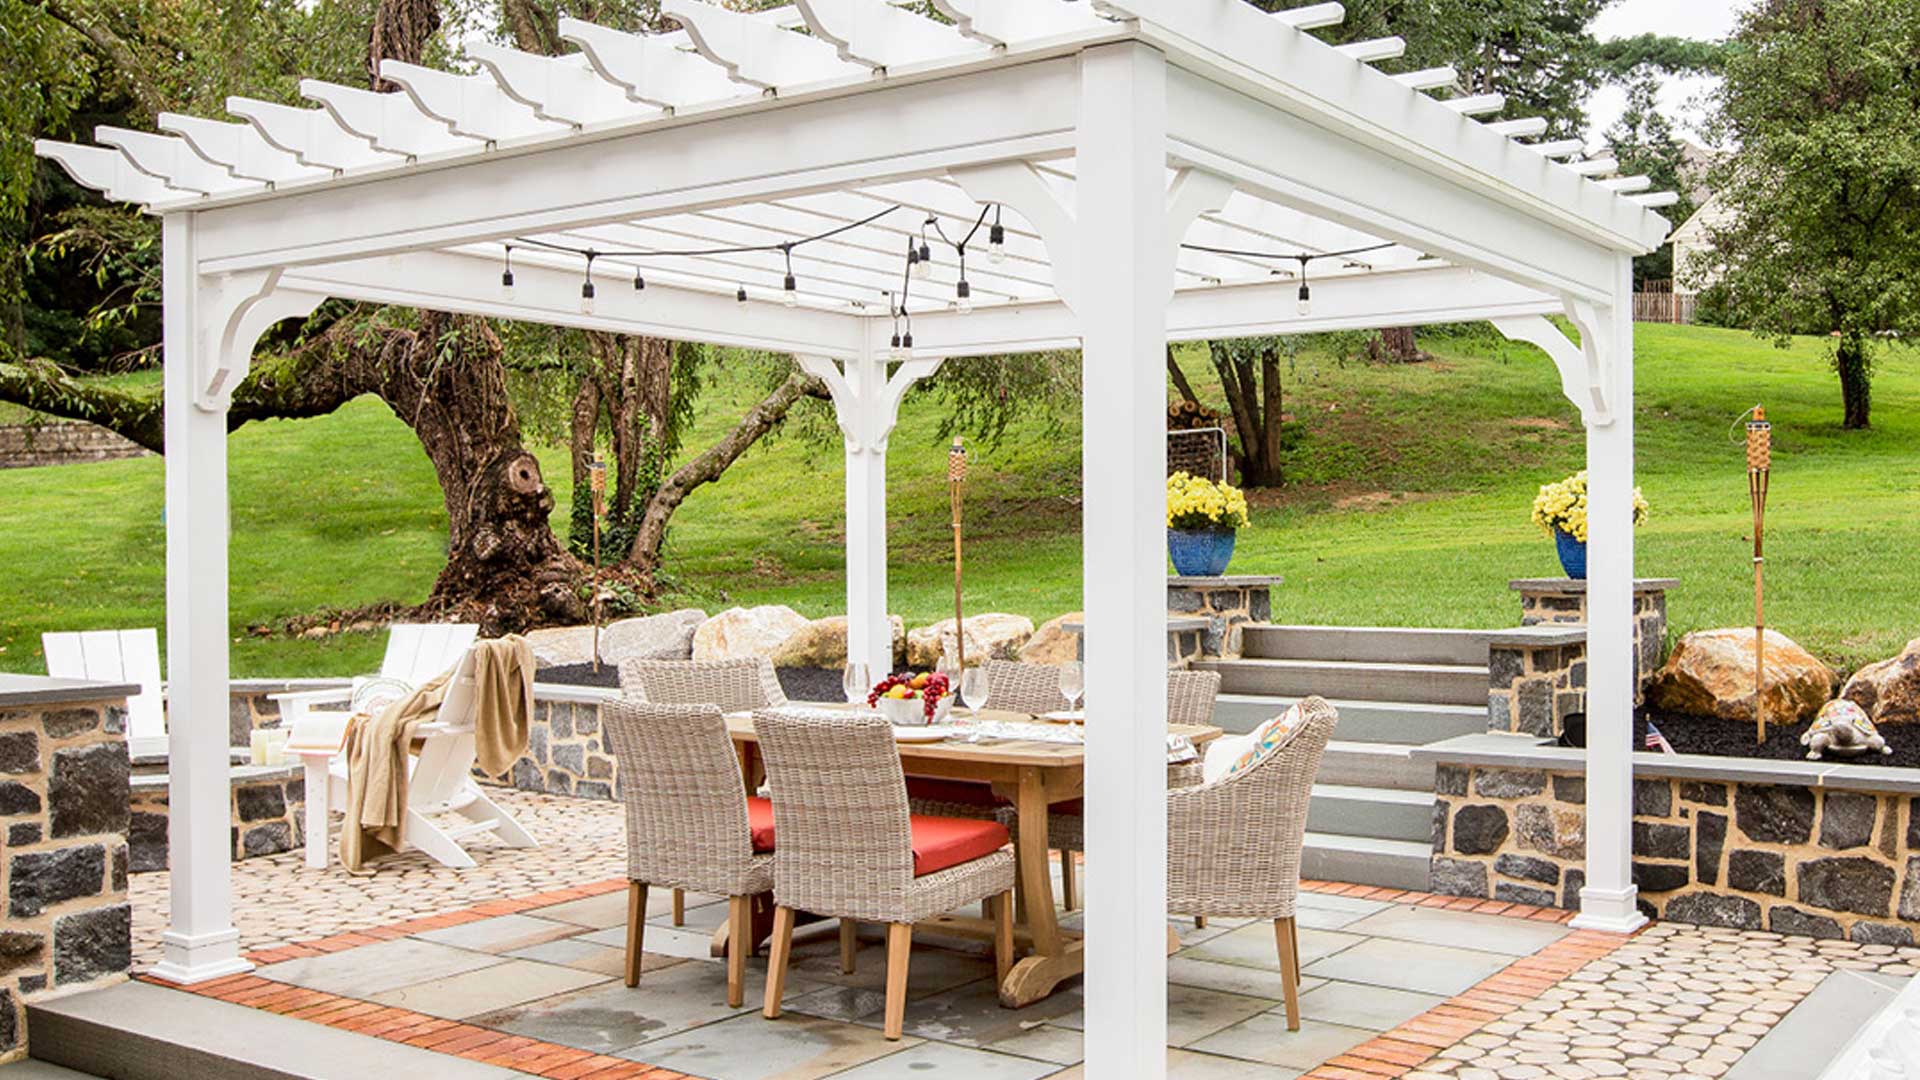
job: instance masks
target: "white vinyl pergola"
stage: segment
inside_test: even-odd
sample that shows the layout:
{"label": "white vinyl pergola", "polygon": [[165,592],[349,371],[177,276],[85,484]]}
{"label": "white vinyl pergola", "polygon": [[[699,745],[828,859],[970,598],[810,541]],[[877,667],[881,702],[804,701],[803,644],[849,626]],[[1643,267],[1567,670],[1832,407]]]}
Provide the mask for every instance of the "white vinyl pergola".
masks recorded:
{"label": "white vinyl pergola", "polygon": [[[331,297],[787,352],[830,387],[845,438],[847,607],[851,655],[888,666],[885,449],[905,389],[955,358],[1055,348],[1084,349],[1084,586],[1089,694],[1101,716],[1087,739],[1087,1062],[1090,1076],[1160,1076],[1165,1032],[1164,345],[1169,341],[1484,320],[1548,353],[1586,424],[1591,493],[1588,867],[1578,926],[1627,931],[1640,922],[1629,872],[1633,443],[1630,260],[1660,244],[1669,227],[1652,209],[1672,202],[1606,161],[1576,161],[1578,141],[1542,142],[1543,120],[1476,121],[1504,105],[1497,95],[1436,98],[1455,78],[1446,68],[1387,76],[1369,65],[1402,52],[1398,39],[1331,47],[1304,31],[1342,20],[1337,2],[1266,15],[1236,0],[936,0],[941,22],[874,0],[811,0],[749,16],[696,0],[663,0],[683,32],[644,38],[565,18],[560,31],[581,51],[555,59],[474,43],[472,75],[386,62],[394,95],[305,81],[310,109],[232,98],[233,122],[164,114],[160,134],[101,128],[97,147],[39,143],[81,183],[162,216],[164,228],[168,656],[171,687],[172,911],[160,976],[191,983],[244,969],[231,920],[227,807],[228,553],[227,408],[262,331]],[[934,223],[959,238],[985,214],[1003,225],[1004,243],[974,242],[964,273],[946,245],[908,292],[911,352],[893,346],[906,251]],[[1569,318],[1582,341],[1570,342],[1547,317]],[[588,250],[596,290],[582,300]]]}

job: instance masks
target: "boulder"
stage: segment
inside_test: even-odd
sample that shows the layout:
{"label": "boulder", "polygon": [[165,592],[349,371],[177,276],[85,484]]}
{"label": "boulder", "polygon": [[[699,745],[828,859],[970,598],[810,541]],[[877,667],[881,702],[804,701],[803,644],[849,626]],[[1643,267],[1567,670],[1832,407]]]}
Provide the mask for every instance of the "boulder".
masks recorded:
{"label": "boulder", "polygon": [[1859,705],[1876,725],[1915,723],[1920,720],[1920,637],[1908,643],[1898,656],[1863,667],[1848,680],[1841,692],[1841,696]]}
{"label": "boulder", "polygon": [[[1017,660],[1021,649],[1034,635],[1034,624],[1026,617],[1003,613],[984,613],[965,619],[965,651],[970,664],[990,658]],[[910,631],[907,636],[907,666],[911,668],[931,668],[939,661],[943,648],[951,648],[955,635],[954,619],[946,620]]]}
{"label": "boulder", "polygon": [[[1754,717],[1754,634],[1751,627],[1695,631],[1682,637],[1665,666],[1653,678],[1648,689],[1657,708],[1685,714],[1749,720]],[[1784,635],[1768,629],[1765,652],[1766,683],[1764,692],[1768,722],[1791,725],[1816,713],[1829,698],[1834,676],[1828,667]]]}
{"label": "boulder", "polygon": [[536,668],[557,667],[591,662],[593,658],[593,627],[589,625],[538,629],[525,634],[535,660]]}
{"label": "boulder", "polygon": [[1041,625],[1018,653],[1019,660],[1026,663],[1060,665],[1077,659],[1081,633],[1065,630],[1065,624],[1069,622],[1084,624],[1084,614],[1076,612],[1056,617]]}
{"label": "boulder", "polygon": [[689,608],[662,614],[618,620],[602,629],[600,646],[602,661],[616,665],[630,659],[686,660],[692,655],[695,632],[708,618],[703,610]]}
{"label": "boulder", "polygon": [[[808,623],[789,637],[772,655],[774,666],[785,668],[820,668],[835,670],[843,668],[847,659],[848,622],[846,616],[831,616]],[[890,663],[898,664],[905,653],[906,634],[903,619],[897,615],[889,616],[892,631],[891,638]],[[882,676],[876,672],[875,682]]]}
{"label": "boulder", "polygon": [[691,658],[695,660],[728,659],[772,655],[790,637],[808,624],[808,620],[789,607],[782,605],[764,605],[750,609],[735,607],[705,620],[694,632]]}

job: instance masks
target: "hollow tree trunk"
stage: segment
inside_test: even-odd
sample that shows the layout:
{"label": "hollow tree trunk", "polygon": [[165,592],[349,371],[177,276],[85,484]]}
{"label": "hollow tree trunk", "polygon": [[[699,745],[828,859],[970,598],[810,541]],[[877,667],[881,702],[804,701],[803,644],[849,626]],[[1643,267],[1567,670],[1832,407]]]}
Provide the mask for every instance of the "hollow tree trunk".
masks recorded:
{"label": "hollow tree trunk", "polygon": [[1417,345],[1415,328],[1410,327],[1380,329],[1366,346],[1369,360],[1380,363],[1415,363],[1425,361],[1428,357]]}
{"label": "hollow tree trunk", "polygon": [[1871,384],[1870,361],[1865,340],[1857,335],[1847,335],[1842,338],[1837,350],[1834,363],[1841,382],[1844,412],[1843,427],[1850,430],[1863,430],[1870,427]]}

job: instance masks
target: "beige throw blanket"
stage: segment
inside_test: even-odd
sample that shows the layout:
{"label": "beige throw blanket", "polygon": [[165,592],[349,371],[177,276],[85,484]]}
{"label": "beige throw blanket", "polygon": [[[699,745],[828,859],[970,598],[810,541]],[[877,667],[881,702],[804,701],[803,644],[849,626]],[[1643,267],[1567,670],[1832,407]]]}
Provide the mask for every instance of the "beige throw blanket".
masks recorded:
{"label": "beige throw blanket", "polygon": [[[446,697],[452,671],[435,678],[372,718],[356,717],[347,728],[343,748],[347,756],[348,792],[340,844],[341,862],[350,873],[364,873],[367,859],[398,850],[408,802],[409,771],[407,761],[421,724],[435,719]],[[533,709],[534,660],[526,640],[516,634],[500,639],[475,642],[473,714],[476,760],[488,775],[501,775],[525,752]]]}

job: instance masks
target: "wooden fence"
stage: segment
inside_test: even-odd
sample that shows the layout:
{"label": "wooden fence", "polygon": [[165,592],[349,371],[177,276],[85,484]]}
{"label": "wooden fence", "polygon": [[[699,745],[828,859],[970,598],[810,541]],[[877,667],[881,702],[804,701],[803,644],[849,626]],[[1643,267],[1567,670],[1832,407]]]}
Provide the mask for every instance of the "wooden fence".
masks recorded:
{"label": "wooden fence", "polygon": [[1697,297],[1692,294],[1675,293],[1671,281],[1647,281],[1644,290],[1634,294],[1634,318],[1636,322],[1656,322],[1690,324],[1694,322]]}

